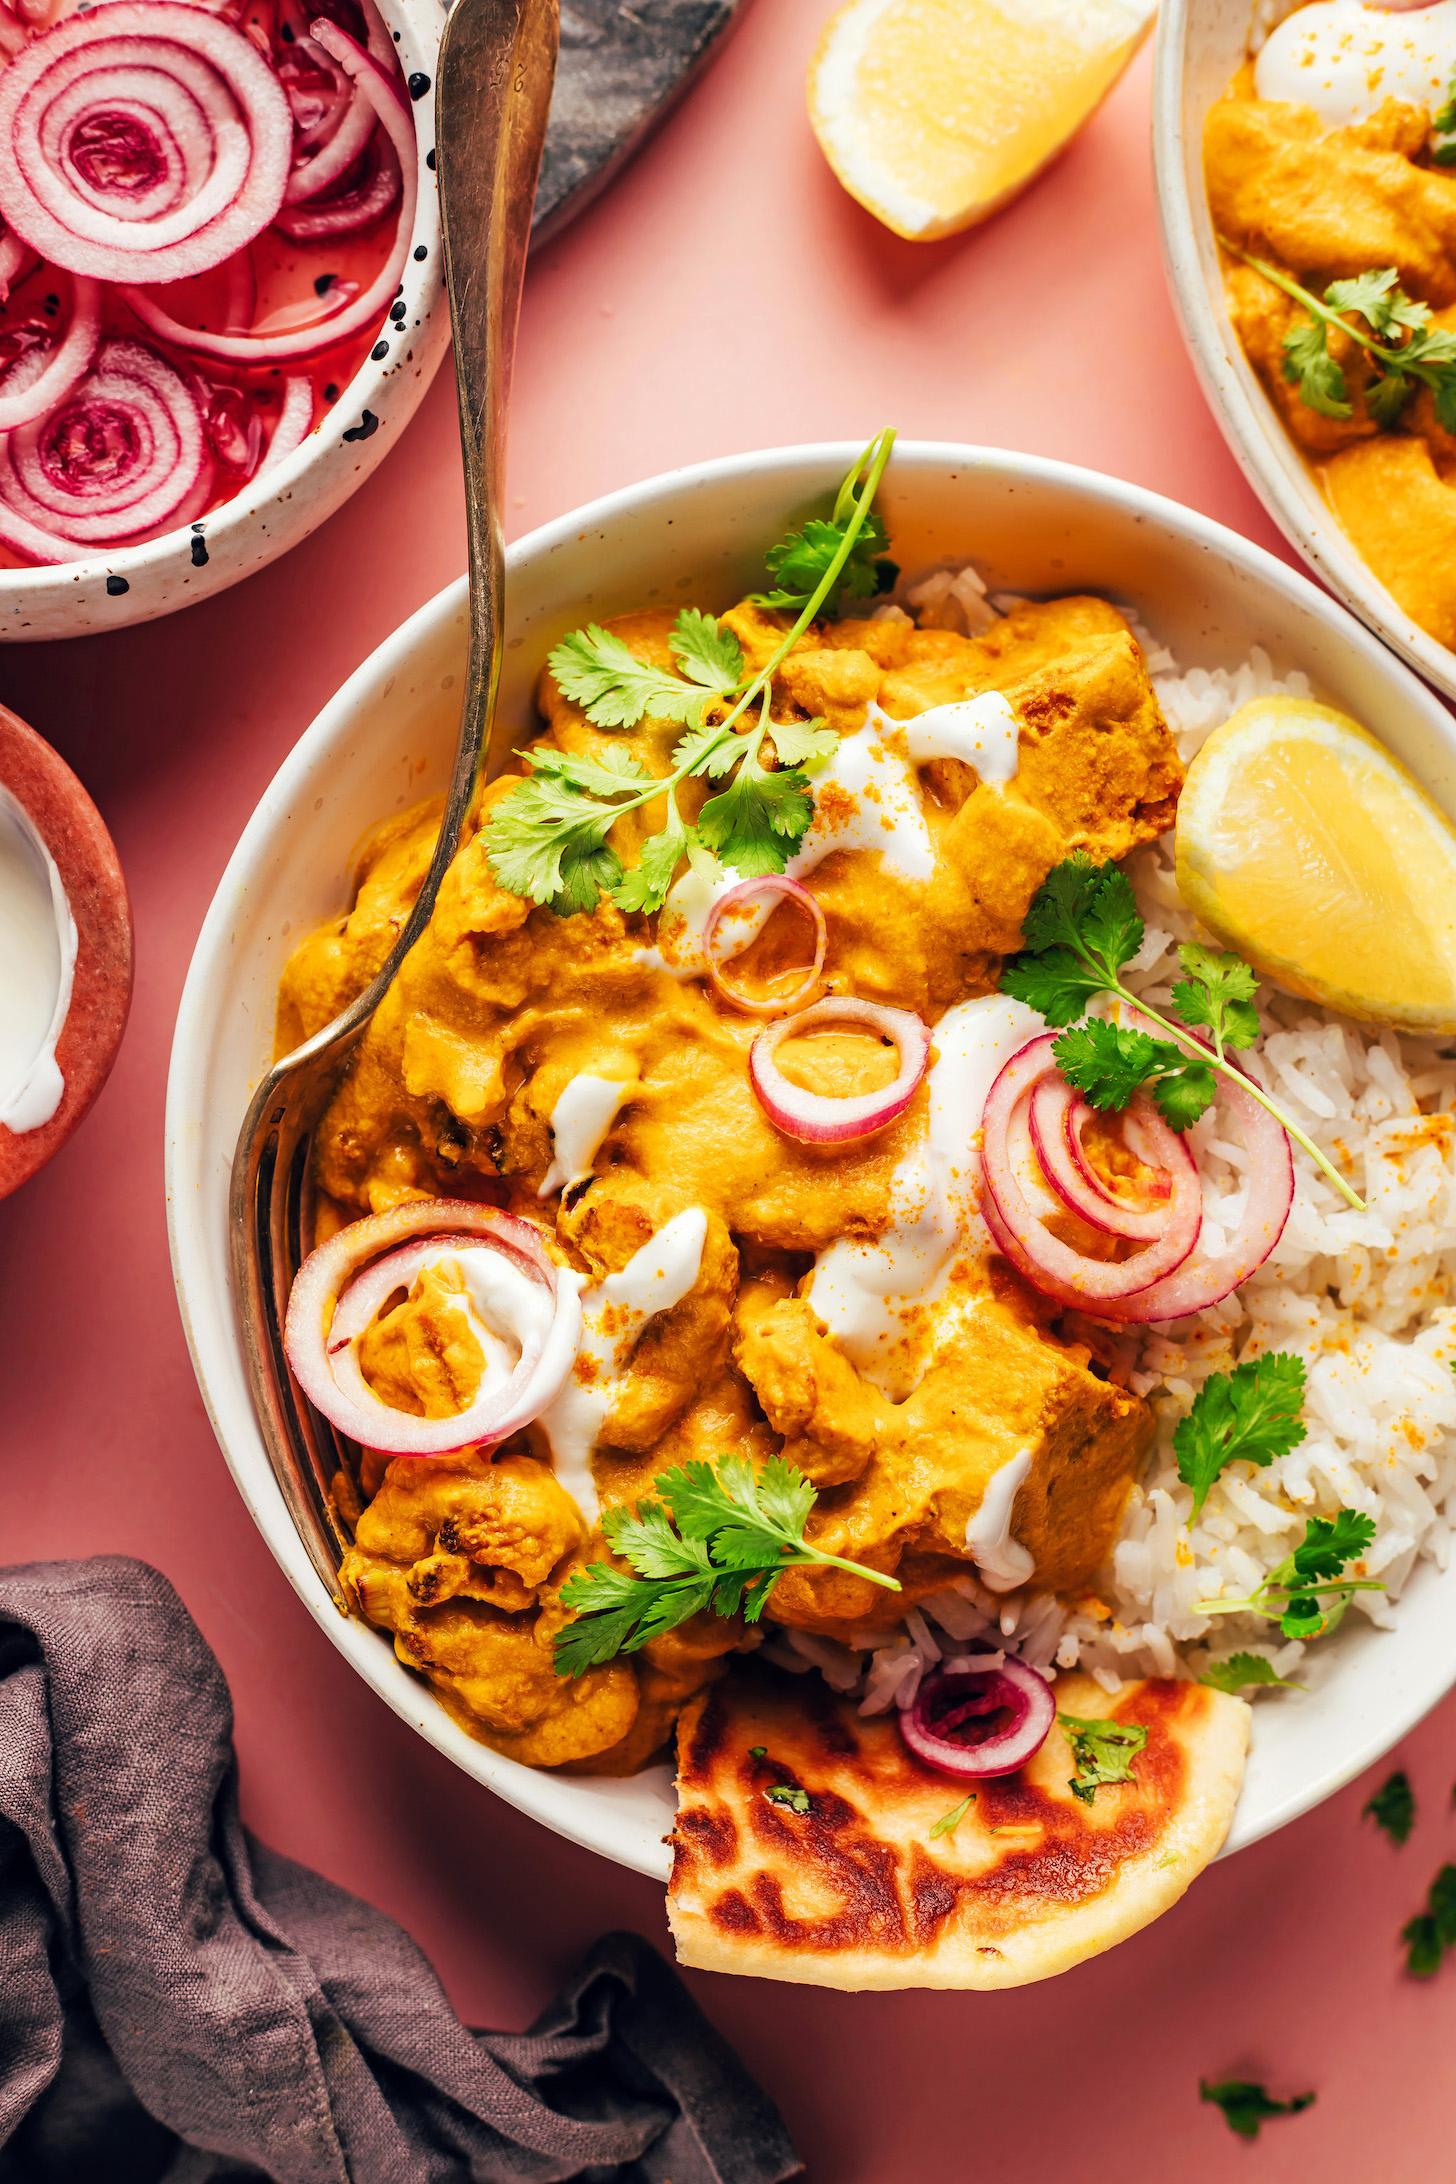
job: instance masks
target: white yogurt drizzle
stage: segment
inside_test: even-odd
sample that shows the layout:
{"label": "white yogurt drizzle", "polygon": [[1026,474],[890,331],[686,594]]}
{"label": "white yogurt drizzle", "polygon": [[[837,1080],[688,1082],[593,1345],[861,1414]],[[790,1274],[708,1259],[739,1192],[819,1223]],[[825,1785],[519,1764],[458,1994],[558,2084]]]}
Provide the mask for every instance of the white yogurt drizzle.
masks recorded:
{"label": "white yogurt drizzle", "polygon": [[0,954],[5,966],[0,982],[0,1125],[18,1134],[40,1128],[54,1117],[65,1091],[56,1049],[69,1012],[78,944],[77,928],[57,866],[24,809],[10,792],[0,787]]}
{"label": "white yogurt drizzle", "polygon": [[1318,0],[1286,17],[1269,35],[1255,62],[1255,84],[1260,99],[1309,105],[1331,126],[1347,125],[1373,115],[1388,98],[1434,110],[1444,104],[1447,85],[1456,66],[1456,0],[1437,0],[1437,4],[1403,13],[1362,5],[1360,0]]}
{"label": "white yogurt drizzle", "polygon": [[[509,1254],[491,1247],[442,1241],[438,1247],[421,1256],[415,1279],[437,1266],[457,1267],[465,1284],[464,1294],[452,1294],[448,1303],[479,1344],[484,1359],[479,1394],[503,1390],[527,1346],[544,1352],[553,1335],[564,1325],[569,1335],[575,1326],[574,1316],[559,1312],[542,1282],[529,1275]],[[581,1287],[583,1278],[570,1269],[556,1268],[559,1288]]]}
{"label": "white yogurt drizzle", "polygon": [[[830,759],[814,777],[815,811],[807,835],[785,869],[800,881],[835,851],[879,852],[885,869],[912,883],[926,884],[934,874],[935,854],[917,774],[918,767],[943,759],[958,759],[974,767],[986,787],[1001,791],[1016,777],[1020,722],[1003,693],[990,691],[897,721],[872,702],[862,728],[842,738]],[[659,926],[660,947],[644,951],[654,966],[680,979],[701,975],[705,966],[704,929],[715,902],[742,880],[736,869],[706,862],[691,866],[670,892]],[[772,912],[772,900],[747,909],[733,927],[735,948],[747,947]]]}
{"label": "white yogurt drizzle", "polygon": [[819,1255],[806,1293],[816,1313],[861,1373],[899,1401],[909,1391],[892,1358],[905,1342],[917,1311],[939,1299],[956,1256],[968,1243],[982,1254],[990,1248],[976,1205],[974,1186],[976,1132],[990,1087],[1005,1062],[1045,1026],[1037,1013],[1007,996],[995,995],[966,1001],[948,1010],[933,1029],[935,1058],[928,1074],[929,1112],[925,1136],[897,1169],[890,1185],[890,1223],[876,1240],[839,1239]]}
{"label": "white yogurt drizzle", "polygon": [[576,1369],[540,1420],[551,1448],[556,1479],[573,1495],[588,1522],[595,1522],[600,1505],[590,1460],[605,1421],[622,1386],[633,1348],[649,1320],[677,1304],[689,1293],[698,1279],[707,1230],[707,1216],[701,1208],[689,1208],[674,1216],[618,1271],[584,1291],[581,1299],[583,1324]]}
{"label": "white yogurt drizzle", "polygon": [[1031,1469],[1032,1451],[1024,1449],[999,1467],[988,1482],[980,1506],[967,1524],[966,1543],[974,1557],[982,1583],[992,1592],[1007,1592],[1026,1584],[1034,1574],[1035,1562],[1028,1550],[1011,1536],[1011,1524],[1015,1500]]}
{"label": "white yogurt drizzle", "polygon": [[572,1077],[559,1096],[549,1117],[555,1155],[537,1192],[541,1199],[582,1182],[591,1174],[595,1158],[608,1131],[634,1087],[627,1082],[583,1072]]}

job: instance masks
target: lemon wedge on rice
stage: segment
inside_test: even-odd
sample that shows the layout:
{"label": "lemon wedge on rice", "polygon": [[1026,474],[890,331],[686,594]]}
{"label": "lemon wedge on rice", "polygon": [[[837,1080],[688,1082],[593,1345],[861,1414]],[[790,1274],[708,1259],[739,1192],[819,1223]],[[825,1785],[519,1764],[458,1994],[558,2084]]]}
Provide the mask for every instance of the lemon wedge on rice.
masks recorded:
{"label": "lemon wedge on rice", "polygon": [[1186,904],[1217,937],[1280,988],[1364,1020],[1424,1031],[1456,1031],[1456,831],[1407,771],[1355,720],[1304,697],[1270,696],[1249,702],[1213,733],[1193,761],[1179,804],[1176,834],[1177,881]]}
{"label": "lemon wedge on rice", "polygon": [[1062,149],[1110,91],[1150,28],[1156,0],[850,0],[829,23],[808,75],[810,119],[822,148],[844,187],[894,232],[911,239],[943,237],[984,219],[1024,187]]}

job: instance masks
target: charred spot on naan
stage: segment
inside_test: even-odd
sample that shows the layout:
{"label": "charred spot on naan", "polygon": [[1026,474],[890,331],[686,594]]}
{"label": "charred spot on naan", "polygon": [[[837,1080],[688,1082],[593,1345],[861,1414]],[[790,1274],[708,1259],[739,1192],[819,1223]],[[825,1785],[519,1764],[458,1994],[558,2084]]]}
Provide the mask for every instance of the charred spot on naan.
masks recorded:
{"label": "charred spot on naan", "polygon": [[[783,1678],[756,1667],[715,1688],[687,1710],[679,1734],[680,1801],[669,1904],[684,1961],[847,1985],[998,1985],[1038,1976],[1103,1947],[1166,1907],[1223,1840],[1241,1773],[1248,1709],[1194,1683],[1142,1682],[1112,1700],[1082,1679],[1066,1679],[1066,1710],[1138,1722],[1149,1731],[1128,1783],[1101,1787],[1090,1805],[1072,1796],[1073,1757],[1060,1726],[1022,1774],[970,1785],[934,1775],[912,1758],[889,1719],[865,1719],[819,1684]],[[1211,1800],[1201,1748],[1215,1724],[1225,1753]],[[973,1787],[976,1797],[954,1829],[933,1839],[930,1828]],[[1122,1901],[1131,1875],[1146,1875],[1145,1909]],[[808,1795],[807,1812],[765,1794],[776,1786]]]}

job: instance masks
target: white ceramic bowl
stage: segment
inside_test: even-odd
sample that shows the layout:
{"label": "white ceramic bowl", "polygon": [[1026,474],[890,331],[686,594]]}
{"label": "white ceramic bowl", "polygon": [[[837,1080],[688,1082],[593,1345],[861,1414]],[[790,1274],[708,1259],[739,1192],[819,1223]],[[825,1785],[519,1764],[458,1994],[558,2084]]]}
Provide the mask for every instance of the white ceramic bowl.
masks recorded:
{"label": "white ceramic bowl", "polygon": [[1203,177],[1202,143],[1206,116],[1245,58],[1254,11],[1253,0],[1161,0],[1155,52],[1153,127],[1158,200],[1166,268],[1185,339],[1212,412],[1246,477],[1283,533],[1323,581],[1437,688],[1456,699],[1456,656],[1413,622],[1371,571],[1341,528],[1244,353],[1230,321]]}
{"label": "white ceramic bowl", "polygon": [[[253,1411],[229,1285],[226,1193],[236,1133],[252,1087],[268,1060],[277,975],[297,938],[346,902],[350,853],[367,826],[447,779],[466,643],[463,582],[420,609],[355,674],[295,747],[254,814],[219,886],[196,949],[179,1014],[166,1109],[170,1240],[179,1301],[204,1399],[240,1491],[281,1566],[332,1641],[387,1703],[470,1774],[559,1833],[645,1873],[663,1876],[672,1806],[665,1766],[624,1781],[551,1776],[499,1756],[458,1729],[377,1631],[341,1618],[313,1573],[271,1475]],[[1304,667],[1324,697],[1368,722],[1446,805],[1456,812],[1456,723],[1395,659],[1304,578],[1225,529],[1140,489],[1059,463],[948,444],[898,447],[880,497],[897,556],[908,567],[973,556],[997,586],[1049,594],[1090,587],[1132,604],[1188,665],[1230,663],[1263,644],[1281,669]],[[602,500],[527,537],[509,552],[509,632],[500,702],[528,731],[534,681],[547,648],[571,627],[648,602],[726,604],[761,579],[762,546],[831,491],[856,450],[832,445],[748,455],[670,474]],[[1330,1680],[1308,1697],[1260,1706],[1252,1762],[1231,1843],[1241,1847],[1306,1810],[1388,1749],[1456,1680],[1456,1563],[1444,1574],[1425,1566],[1409,1586],[1394,1633],[1348,1629]]]}
{"label": "white ceramic bowl", "polygon": [[197,561],[189,525],[148,542],[54,567],[0,569],[0,642],[64,638],[150,620],[221,591],[274,560],[331,516],[379,464],[421,401],[449,341],[449,323],[443,288],[437,191],[424,161],[434,145],[434,72],[441,20],[438,0],[378,0],[380,13],[395,40],[404,76],[426,79],[413,107],[421,182],[400,299],[406,310],[400,326],[380,329],[389,349],[381,360],[368,355],[322,421],[291,456],[202,519],[205,560]]}

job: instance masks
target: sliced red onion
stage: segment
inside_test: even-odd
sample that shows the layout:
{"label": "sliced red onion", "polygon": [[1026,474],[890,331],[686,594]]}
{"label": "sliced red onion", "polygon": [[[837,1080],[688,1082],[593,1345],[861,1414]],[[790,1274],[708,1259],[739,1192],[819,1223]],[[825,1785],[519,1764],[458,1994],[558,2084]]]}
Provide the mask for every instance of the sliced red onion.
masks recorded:
{"label": "sliced red onion", "polygon": [[[200,411],[193,391],[170,364],[138,341],[103,342],[91,373],[43,419],[18,428],[0,439],[0,496],[7,518],[49,534],[51,544],[94,550],[131,541],[174,523],[210,468]],[[40,559],[72,558],[53,551]]]}
{"label": "sliced red onion", "polygon": [[109,5],[68,17],[35,39],[0,74],[0,214],[7,227],[56,265],[90,278],[170,283],[218,267],[267,228],[283,202],[292,149],[292,121],[287,99],[267,59],[232,24],[187,0],[109,0]]}
{"label": "sliced red onion", "polygon": [[60,343],[47,350],[32,351],[0,380],[0,434],[10,432],[43,416],[67,397],[87,373],[97,352],[100,324],[100,292],[96,283],[78,276],[73,280],[71,320]]}
{"label": "sliced red onion", "polygon": [[911,1753],[938,1772],[964,1780],[989,1779],[1011,1774],[1026,1765],[1044,1743],[1056,1718],[1055,1696],[1047,1679],[1012,1657],[998,1667],[978,1672],[973,1666],[939,1667],[922,1680],[912,1705],[898,1714],[900,1733]]}
{"label": "sliced red onion", "polygon": [[[766,1027],[754,1040],[749,1057],[749,1076],[756,1096],[772,1123],[787,1135],[805,1144],[831,1144],[855,1141],[877,1133],[899,1117],[909,1105],[926,1071],[931,1043],[930,1029],[911,1011],[832,996]],[[774,1055],[785,1040],[830,1025],[857,1025],[882,1034],[898,1050],[899,1066],[894,1081],[879,1091],[847,1098],[817,1094],[792,1085],[780,1072]]]}
{"label": "sliced red onion", "polygon": [[[777,1018],[804,1006],[818,985],[827,952],[828,928],[822,907],[808,890],[785,873],[749,878],[728,889],[714,904],[705,923],[702,943],[710,981],[726,1001],[747,1014]],[[724,920],[767,895],[797,905],[811,920],[815,937],[813,961],[805,967],[799,984],[786,997],[774,998],[747,996],[724,975],[722,965],[750,943],[759,928],[754,927],[725,955],[714,951],[714,941]]]}
{"label": "sliced red onion", "polygon": [[0,304],[7,300],[11,287],[25,262],[28,247],[20,237],[7,230],[0,230]]}
{"label": "sliced red onion", "polygon": [[297,374],[285,381],[279,417],[274,427],[267,451],[259,467],[260,475],[277,467],[301,444],[311,428],[313,416],[313,388],[307,377]]}
{"label": "sliced red onion", "polygon": [[285,205],[273,225],[290,239],[304,242],[358,234],[378,221],[396,204],[402,184],[401,166],[392,145],[374,125],[372,111],[369,116],[373,133],[367,143],[357,173],[328,194],[299,205]]}
{"label": "sliced red onion", "polygon": [[[1036,1289],[1072,1307],[1099,1315],[1110,1302],[1134,1296],[1169,1274],[1194,1250],[1201,1223],[1202,1192],[1197,1170],[1186,1148],[1169,1131],[1166,1161],[1173,1183],[1159,1232],[1146,1248],[1118,1262],[1091,1258],[1053,1233],[1025,1190],[1012,1155],[1014,1136],[1039,1082],[1057,1071],[1053,1050],[1057,1034],[1045,1033],[1032,1040],[1005,1064],[988,1094],[982,1124],[982,1211],[1007,1257]],[[1145,1129],[1160,1121],[1150,1104],[1139,1094],[1128,1111]]]}
{"label": "sliced red onion", "polygon": [[[576,1281],[560,1277],[537,1227],[497,1208],[459,1201],[414,1201],[349,1225],[308,1256],[293,1283],[283,1335],[289,1364],[304,1394],[340,1431],[362,1445],[395,1455],[431,1458],[467,1447],[495,1445],[534,1420],[565,1383],[577,1354],[582,1328]],[[420,1272],[453,1250],[458,1253],[486,1249],[499,1254],[518,1279],[541,1293],[542,1311],[528,1310],[522,1292],[518,1359],[503,1382],[487,1374],[472,1404],[452,1418],[430,1420],[393,1408],[372,1391],[358,1363],[358,1341],[393,1293],[410,1288]]]}
{"label": "sliced red onion", "polygon": [[1080,1135],[1094,1111],[1059,1075],[1046,1075],[1035,1086],[1028,1105],[1028,1126],[1040,1172],[1062,1206],[1094,1229],[1133,1241],[1154,1242],[1165,1227],[1172,1188],[1171,1169],[1180,1158],[1187,1161],[1187,1152],[1160,1117],[1153,1118],[1165,1138],[1155,1136],[1160,1158],[1146,1163],[1155,1171],[1152,1191],[1158,1203],[1141,1206],[1112,1192],[1086,1155]]}
{"label": "sliced red onion", "polygon": [[[375,130],[376,116],[374,106],[335,53],[314,37],[313,43],[325,67],[336,73],[349,97],[336,123],[309,158],[292,168],[285,192],[285,205],[294,207],[309,201],[338,183],[363,155]],[[388,77],[391,90],[401,109],[407,111],[394,60],[390,41],[374,10],[366,4],[363,9],[368,52]],[[343,37],[350,34],[333,24]],[[311,38],[317,25],[310,25]]]}
{"label": "sliced red onion", "polygon": [[[388,72],[350,36],[326,20],[314,22],[310,35],[343,66],[372,105],[399,158],[402,179],[396,238],[387,262],[368,289],[342,309],[307,327],[251,336],[212,333],[182,325],[145,287],[131,287],[124,291],[128,303],[151,332],[187,351],[238,364],[280,364],[302,360],[381,323],[401,283],[413,224],[417,189],[414,134],[409,114],[401,102],[392,69]],[[109,5],[125,5],[127,0],[109,0]]]}

